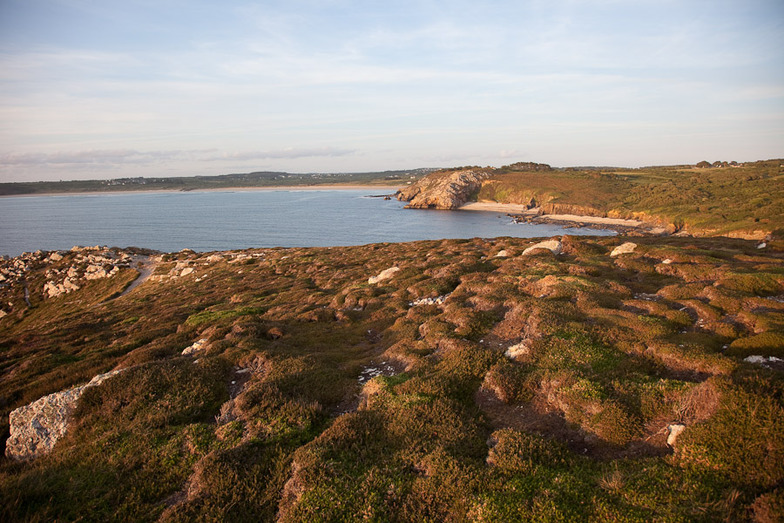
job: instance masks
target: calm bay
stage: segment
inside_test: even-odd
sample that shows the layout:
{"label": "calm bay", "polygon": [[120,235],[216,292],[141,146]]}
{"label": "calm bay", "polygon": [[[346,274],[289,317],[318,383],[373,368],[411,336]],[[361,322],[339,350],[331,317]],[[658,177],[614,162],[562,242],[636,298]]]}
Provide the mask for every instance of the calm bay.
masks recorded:
{"label": "calm bay", "polygon": [[274,190],[108,193],[7,197],[0,199],[0,255],[14,256],[36,250],[62,250],[77,245],[135,246],[170,252],[187,248],[202,252],[206,251],[269,247],[323,247],[450,238],[495,237],[547,237],[561,234],[610,235],[611,231],[568,229],[553,225],[515,224],[509,217],[497,212],[412,210],[403,208],[404,202],[368,197],[385,191],[374,188],[357,189]]}

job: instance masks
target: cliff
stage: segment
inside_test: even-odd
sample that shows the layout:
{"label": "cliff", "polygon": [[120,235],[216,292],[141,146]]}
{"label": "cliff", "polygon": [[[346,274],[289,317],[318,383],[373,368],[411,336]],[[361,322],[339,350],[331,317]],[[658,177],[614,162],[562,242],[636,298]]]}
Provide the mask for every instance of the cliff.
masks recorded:
{"label": "cliff", "polygon": [[399,200],[409,202],[406,208],[454,210],[458,208],[469,200],[472,194],[480,189],[482,181],[492,175],[492,170],[474,169],[460,170],[434,173],[423,178],[413,184],[398,191],[396,196]]}

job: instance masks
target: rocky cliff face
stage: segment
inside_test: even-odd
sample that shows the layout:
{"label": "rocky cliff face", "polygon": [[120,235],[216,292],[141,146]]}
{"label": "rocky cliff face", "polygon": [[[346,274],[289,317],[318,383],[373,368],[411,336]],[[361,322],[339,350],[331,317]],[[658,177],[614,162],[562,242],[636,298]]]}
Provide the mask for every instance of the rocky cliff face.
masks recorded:
{"label": "rocky cliff face", "polygon": [[468,201],[471,195],[480,188],[482,181],[489,177],[492,172],[476,169],[467,169],[443,173],[435,173],[420,180],[408,187],[399,190],[395,197],[402,201],[409,201],[407,208],[430,209],[442,209],[449,210],[456,209]]}

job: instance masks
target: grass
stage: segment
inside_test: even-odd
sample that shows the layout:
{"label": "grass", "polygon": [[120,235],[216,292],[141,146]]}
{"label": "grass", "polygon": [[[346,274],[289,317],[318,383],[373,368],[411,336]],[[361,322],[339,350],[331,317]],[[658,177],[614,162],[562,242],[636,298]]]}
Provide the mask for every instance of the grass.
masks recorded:
{"label": "grass", "polygon": [[478,200],[528,204],[533,199],[550,213],[580,214],[642,219],[669,226],[672,231],[684,229],[699,235],[753,236],[760,239],[767,234],[784,229],[784,179],[778,159],[748,163],[737,167],[695,169],[689,166],[649,167],[636,169],[598,168],[583,169],[577,168],[522,172],[505,167],[494,170],[492,176],[484,181],[476,196]]}
{"label": "grass", "polygon": [[[127,370],[83,394],[67,436],[45,457],[26,463],[0,461],[0,517],[7,521],[102,520],[459,521],[697,521],[742,520],[779,511],[782,497],[784,388],[781,370],[743,363],[747,354],[779,355],[784,324],[781,279],[784,250],[775,240],[765,250],[743,240],[708,238],[635,238],[637,251],[614,259],[608,254],[623,238],[565,238],[565,255],[492,258],[501,248],[519,254],[531,241],[511,238],[435,241],[321,249],[271,249],[254,252],[253,264],[217,262],[209,266],[210,278],[200,283],[184,278],[147,282],[125,297],[110,299],[133,275],[116,277],[56,299],[41,299],[0,322],[0,403],[5,441],[9,410],[117,367]],[[381,285],[368,285],[366,279],[395,264],[402,270]],[[619,174],[601,182],[645,186],[647,173],[635,177]],[[687,426],[672,448],[666,444],[667,426],[677,421]],[[183,349],[202,337],[208,340],[205,350],[191,357],[180,356]],[[43,266],[31,270],[32,295],[44,284]],[[204,264],[208,254],[178,253],[179,261]],[[441,305],[409,305],[418,298],[447,296]],[[513,360],[504,355],[508,347],[522,343],[527,349]],[[359,383],[368,368],[384,368],[384,375]]]}

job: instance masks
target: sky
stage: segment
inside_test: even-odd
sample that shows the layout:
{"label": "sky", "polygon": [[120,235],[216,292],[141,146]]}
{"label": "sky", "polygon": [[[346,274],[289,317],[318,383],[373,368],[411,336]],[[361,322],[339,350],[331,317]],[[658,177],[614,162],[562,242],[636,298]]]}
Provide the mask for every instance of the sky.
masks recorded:
{"label": "sky", "polygon": [[784,157],[784,2],[780,0],[383,0],[255,0],[0,0],[0,182],[226,174],[265,170],[299,172],[350,172],[471,165],[501,166],[523,160],[562,166],[607,165],[633,167],[724,160],[747,161]]}

